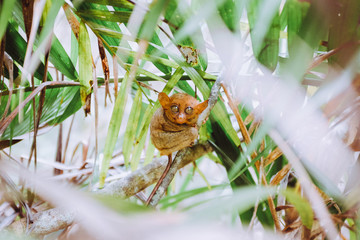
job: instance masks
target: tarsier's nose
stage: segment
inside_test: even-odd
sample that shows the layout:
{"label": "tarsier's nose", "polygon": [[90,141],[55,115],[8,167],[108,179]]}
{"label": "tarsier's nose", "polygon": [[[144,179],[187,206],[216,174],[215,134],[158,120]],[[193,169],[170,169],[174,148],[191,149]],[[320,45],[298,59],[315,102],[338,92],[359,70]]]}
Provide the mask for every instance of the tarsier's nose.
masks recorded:
{"label": "tarsier's nose", "polygon": [[179,124],[183,124],[186,123],[186,117],[184,113],[180,113],[177,118],[177,121],[175,121]]}

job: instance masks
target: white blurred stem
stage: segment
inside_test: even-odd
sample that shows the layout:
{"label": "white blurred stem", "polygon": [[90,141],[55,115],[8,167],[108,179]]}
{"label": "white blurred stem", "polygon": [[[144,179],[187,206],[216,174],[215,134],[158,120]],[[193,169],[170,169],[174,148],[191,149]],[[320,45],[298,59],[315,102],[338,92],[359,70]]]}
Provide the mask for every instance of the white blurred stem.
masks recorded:
{"label": "white blurred stem", "polygon": [[270,133],[270,137],[275,141],[287,158],[291,164],[298,176],[298,179],[310,203],[315,214],[319,220],[320,224],[324,229],[327,234],[327,238],[331,240],[337,239],[338,233],[331,219],[331,217],[324,203],[324,201],[317,191],[305,169],[301,163],[300,159],[296,155],[290,147],[284,140],[280,134],[277,131],[273,130]]}

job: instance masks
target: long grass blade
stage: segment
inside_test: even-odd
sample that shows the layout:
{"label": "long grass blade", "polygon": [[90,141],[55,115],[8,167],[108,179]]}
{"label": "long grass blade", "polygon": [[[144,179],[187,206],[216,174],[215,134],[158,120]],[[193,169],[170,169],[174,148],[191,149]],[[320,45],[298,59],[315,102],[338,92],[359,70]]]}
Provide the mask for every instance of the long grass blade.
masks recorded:
{"label": "long grass blade", "polygon": [[80,92],[81,99],[82,105],[86,114],[90,113],[90,103],[92,79],[92,57],[90,39],[84,22],[81,22],[79,32],[79,80],[81,85]]}
{"label": "long grass blade", "polygon": [[12,13],[12,10],[14,7],[16,0],[8,0],[6,1],[2,1],[0,11],[0,38],[1,40],[6,31],[7,25]]}
{"label": "long grass blade", "polygon": [[131,111],[129,116],[127,125],[124,137],[124,143],[122,148],[126,168],[127,166],[128,168],[130,161],[130,155],[132,151],[136,134],[136,130],[139,124],[140,112],[142,100],[142,93],[140,89],[138,89],[134,99]]}

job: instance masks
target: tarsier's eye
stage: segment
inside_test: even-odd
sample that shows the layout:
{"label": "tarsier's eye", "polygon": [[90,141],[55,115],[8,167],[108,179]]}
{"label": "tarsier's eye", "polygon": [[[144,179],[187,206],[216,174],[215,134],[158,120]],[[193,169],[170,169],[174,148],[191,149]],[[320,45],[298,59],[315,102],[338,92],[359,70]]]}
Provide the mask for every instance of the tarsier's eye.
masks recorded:
{"label": "tarsier's eye", "polygon": [[192,107],[188,107],[185,109],[185,113],[188,114],[192,114],[193,112],[193,108]]}
{"label": "tarsier's eye", "polygon": [[172,106],[171,107],[171,111],[175,113],[179,112],[179,107],[176,105]]}

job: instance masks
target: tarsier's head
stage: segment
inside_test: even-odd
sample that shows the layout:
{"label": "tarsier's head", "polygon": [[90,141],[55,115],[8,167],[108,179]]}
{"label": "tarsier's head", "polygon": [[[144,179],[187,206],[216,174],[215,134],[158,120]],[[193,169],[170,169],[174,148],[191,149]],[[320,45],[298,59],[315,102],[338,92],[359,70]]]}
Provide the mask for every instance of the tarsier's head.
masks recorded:
{"label": "tarsier's head", "polygon": [[187,94],[183,93],[176,93],[169,97],[165,93],[161,92],[158,97],[159,101],[161,105],[164,110],[166,117],[172,122],[179,124],[194,125],[197,120],[199,115],[204,111],[208,104],[208,100],[201,103],[195,98]]}

